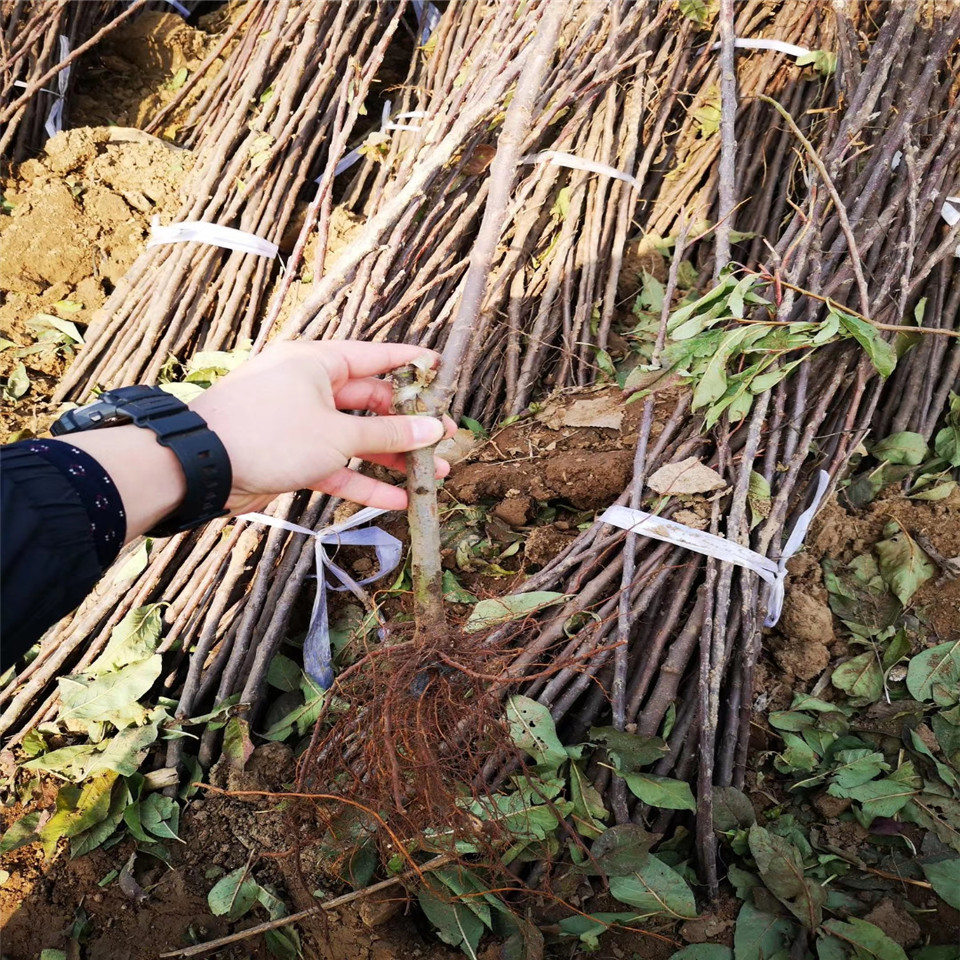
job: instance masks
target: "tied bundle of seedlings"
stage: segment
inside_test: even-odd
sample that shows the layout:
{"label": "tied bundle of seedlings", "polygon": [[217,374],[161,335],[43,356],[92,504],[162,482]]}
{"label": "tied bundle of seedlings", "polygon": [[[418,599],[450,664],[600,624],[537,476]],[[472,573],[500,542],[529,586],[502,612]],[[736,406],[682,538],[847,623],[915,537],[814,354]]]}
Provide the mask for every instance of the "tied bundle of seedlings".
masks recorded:
{"label": "tied bundle of seedlings", "polygon": [[[321,173],[320,196],[331,190],[334,170],[362,110],[371,84],[401,18],[404,5],[370,4],[357,13],[341,3],[252,4],[206,59],[209,64],[224,52],[223,67],[176,128],[195,157],[192,179],[184,186],[184,200],[171,225],[159,224],[152,241],[90,325],[85,352],[61,383],[56,398],[86,397],[94,386],[156,379],[172,356],[184,356],[196,350],[227,350],[257,336],[260,321],[279,312],[279,297],[268,303],[271,282],[279,270],[278,250],[293,223],[301,190]],[[202,68],[183,86],[180,96],[153,121],[152,130],[193,92]],[[216,225],[245,233],[236,246],[206,225]],[[230,37],[240,32],[228,53],[222,49]]]}
{"label": "tied bundle of seedlings", "polygon": [[[486,197],[485,166],[464,172],[480,131],[492,139],[501,123],[502,102],[521,67],[515,56],[529,38],[529,26],[508,9],[465,5],[463,23],[452,17],[437,28],[436,44],[452,44],[449,57],[430,53],[425,102],[402,102],[403,108],[428,105],[434,124],[441,124],[443,150],[428,142],[417,152],[417,169],[402,166],[363,202],[383,213],[371,217],[367,231],[322,273],[331,213],[330,176],[346,147],[346,134],[327,156],[325,173],[308,211],[284,277],[275,289],[261,333],[265,336],[285,291],[295,303],[309,284],[290,283],[318,215],[314,288],[332,299],[319,318],[334,315],[338,328],[316,331],[325,336],[378,336],[434,341],[443,328],[445,313],[462,279],[476,214]],[[164,598],[171,630],[168,649],[201,633],[203,640],[191,658],[191,679],[179,704],[188,713],[213,692],[222,700],[241,694],[244,703],[258,704],[266,692],[266,674],[272,655],[285,636],[295,604],[312,569],[312,548],[302,540],[273,530],[261,543],[258,534],[249,534],[250,560],[259,559],[252,587],[247,564],[232,561],[239,525],[225,542],[207,535],[179,538],[154,551],[146,568],[131,582],[126,577],[80,609],[77,615],[50,635],[0,725],[11,726],[57,672],[95,632],[78,668],[88,665],[126,614],[146,601]],[[610,19],[599,4],[565,18],[567,56],[553,66],[544,87],[533,136],[526,133],[520,156],[557,144],[556,133],[573,130],[604,90],[615,90],[625,77],[636,87],[645,54],[665,28],[665,15]],[[61,387],[82,378],[100,349],[113,349],[112,331],[123,330],[123,340],[159,361],[140,325],[126,323],[131,311],[148,310],[168,342],[181,317],[200,322],[184,305],[190,299],[181,292],[165,307],[177,284],[164,284],[158,297],[153,280],[157,256],[223,258],[221,251],[192,253],[192,245],[174,245],[150,251],[138,262],[87,333],[88,350]],[[278,514],[305,527],[333,515],[321,499],[288,498],[277,505]],[[569,168],[550,165],[532,176],[533,164],[522,164],[526,195],[546,176],[536,203],[561,191]],[[243,299],[225,300],[222,294],[215,302],[236,339],[254,330],[248,323],[253,308]],[[199,153],[193,169],[199,180],[229,182],[219,166],[221,153]],[[557,220],[546,217],[527,221],[544,233],[530,238],[549,256]],[[425,219],[419,216],[425,198],[416,189],[428,180],[435,194],[452,193],[449,204],[436,204]],[[388,302],[397,325],[351,326],[358,311],[373,322]],[[394,164],[365,159],[355,177],[360,182],[368,171],[394,173]],[[191,285],[213,303],[216,288],[205,288],[194,264]],[[358,106],[350,80],[339,102],[345,112]],[[117,362],[117,382],[136,378],[138,368]],[[413,135],[434,137],[424,130],[395,132],[392,139],[403,146]],[[246,24],[242,37],[267,37],[258,21]],[[227,85],[244,75],[230,61],[222,74]],[[204,127],[195,135],[220,150],[222,142]],[[178,691],[183,679],[174,669],[168,676],[168,690]],[[428,245],[435,245],[437,255],[406,263]],[[337,119],[327,114],[315,140],[330,142],[321,132]],[[523,270],[519,249],[509,262],[511,271]],[[54,701],[48,699],[37,716],[49,717]],[[364,259],[364,269],[351,275],[354,258]],[[307,302],[295,316],[314,317]],[[229,283],[229,271],[218,272],[217,283]],[[398,201],[382,195],[384,189],[402,194]],[[342,290],[348,300],[329,295],[329,289]],[[248,265],[259,258],[232,255]],[[404,216],[385,233],[399,209]],[[424,294],[436,318],[423,310]],[[163,309],[176,311],[160,324]]]}

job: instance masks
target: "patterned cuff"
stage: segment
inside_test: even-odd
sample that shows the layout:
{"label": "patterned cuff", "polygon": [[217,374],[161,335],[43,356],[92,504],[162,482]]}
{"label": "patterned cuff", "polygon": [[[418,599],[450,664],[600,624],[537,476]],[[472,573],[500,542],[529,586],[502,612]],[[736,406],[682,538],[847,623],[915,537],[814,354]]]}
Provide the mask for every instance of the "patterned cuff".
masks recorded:
{"label": "patterned cuff", "polygon": [[124,542],[126,533],[126,517],[121,497],[113,481],[101,465],[87,453],[63,441],[50,439],[25,441],[26,446],[57,469],[76,491],[89,518],[91,536],[95,542],[98,559],[104,569],[113,562]]}

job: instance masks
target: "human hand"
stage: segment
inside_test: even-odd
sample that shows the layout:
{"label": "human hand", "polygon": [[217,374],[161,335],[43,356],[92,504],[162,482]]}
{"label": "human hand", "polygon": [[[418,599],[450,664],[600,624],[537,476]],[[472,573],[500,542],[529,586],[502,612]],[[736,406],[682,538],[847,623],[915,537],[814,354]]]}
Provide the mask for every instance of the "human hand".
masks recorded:
{"label": "human hand", "polygon": [[[227,507],[233,514],[259,510],[280,493],[307,488],[383,509],[406,509],[407,491],[346,468],[354,456],[401,471],[405,469],[405,452],[432,445],[456,430],[452,420],[420,416],[392,415],[392,383],[377,377],[426,354],[439,361],[439,355],[413,345],[348,341],[292,341],[273,345],[223,378],[189,404],[221,439],[231,459],[233,482]],[[449,471],[449,463],[436,457],[436,475],[443,478]],[[341,411],[369,411],[377,416],[357,417]]]}

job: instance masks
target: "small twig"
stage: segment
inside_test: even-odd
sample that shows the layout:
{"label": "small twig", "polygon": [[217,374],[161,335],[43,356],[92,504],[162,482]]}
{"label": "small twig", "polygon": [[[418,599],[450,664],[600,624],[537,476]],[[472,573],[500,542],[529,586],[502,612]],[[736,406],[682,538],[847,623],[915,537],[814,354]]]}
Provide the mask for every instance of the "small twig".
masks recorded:
{"label": "small twig", "polygon": [[862,309],[868,315],[871,311],[869,297],[859,252],[843,202],[823,162],[812,143],[806,138],[791,115],[779,102],[765,95],[757,94],[756,98],[773,106],[784,119],[794,134],[804,147],[821,176],[835,206],[842,230],[847,241],[851,259],[851,264],[857,283]]}
{"label": "small twig", "polygon": [[[960,338],[960,332],[943,328],[893,324],[887,324],[874,320],[869,316],[850,307],[839,303],[832,298],[821,295],[802,287],[792,284],[779,277],[778,282],[780,286],[816,300],[840,312],[845,313],[869,323],[880,330],[895,332],[907,332]],[[756,322],[778,325],[789,325],[788,321],[764,320]],[[746,270],[747,273],[753,273],[758,276],[764,276],[760,272]]]}
{"label": "small twig", "polygon": [[[275,929],[286,926],[325,911],[334,910],[358,899],[367,897],[382,890],[414,878],[418,872],[411,869],[393,878],[387,879],[290,915],[256,925],[221,938],[182,949],[161,954],[160,958],[194,957]],[[455,860],[455,855],[445,854],[432,859],[419,867],[419,874],[435,870]]]}

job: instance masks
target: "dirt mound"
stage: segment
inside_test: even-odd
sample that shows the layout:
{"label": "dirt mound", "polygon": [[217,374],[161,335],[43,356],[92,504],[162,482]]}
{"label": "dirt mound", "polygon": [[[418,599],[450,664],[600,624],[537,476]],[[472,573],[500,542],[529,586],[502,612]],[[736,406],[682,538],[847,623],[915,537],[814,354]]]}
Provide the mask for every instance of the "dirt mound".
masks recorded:
{"label": "dirt mound", "polygon": [[3,182],[5,214],[0,217],[0,238],[4,253],[0,267],[0,336],[14,344],[0,353],[0,375],[7,376],[22,362],[32,385],[17,408],[7,404],[0,414],[4,438],[25,426],[35,431],[43,425],[44,413],[37,410],[64,369],[70,354],[53,341],[38,351],[36,327],[31,325],[39,313],[70,320],[81,330],[145,247],[153,214],[169,215],[181,204],[179,185],[193,160],[190,153],[133,129],[100,127],[64,131],[49,140],[41,156],[21,164],[17,177]]}
{"label": "dirt mound", "polygon": [[[165,105],[175,98],[189,76],[195,73],[218,39],[204,30],[190,26],[176,13],[148,11],[126,22],[90,52],[81,64],[75,93],[72,99],[69,120],[73,126],[115,124],[123,126],[145,127]],[[198,95],[223,62],[214,64],[194,94]],[[213,27],[216,16],[203,18],[204,25]]]}
{"label": "dirt mound", "polygon": [[[496,513],[515,527],[527,520],[525,506],[535,501],[562,500],[583,511],[607,506],[619,496],[630,479],[643,404],[623,404],[622,392],[616,385],[597,388],[564,392],[544,402],[533,418],[503,428],[473,453],[473,462],[460,467],[447,481],[447,489],[466,504],[489,498],[502,501]],[[658,397],[658,414],[670,409],[676,398]],[[655,441],[664,418],[658,415],[651,436]]]}

